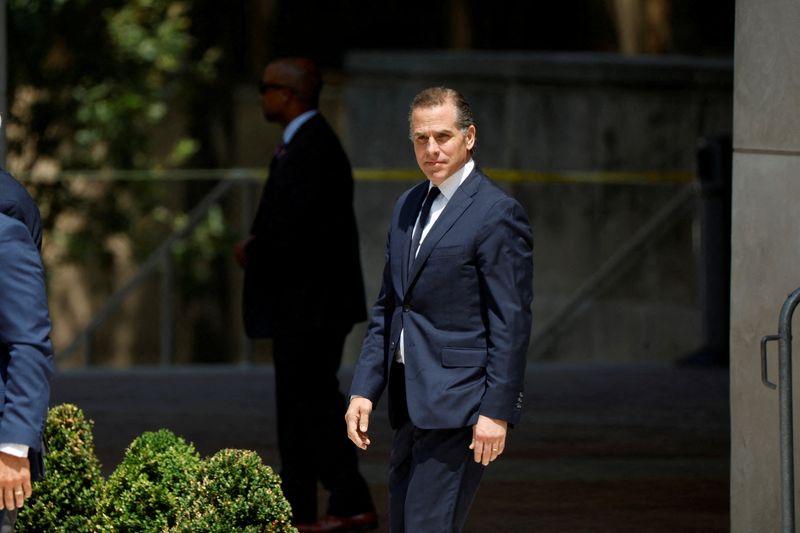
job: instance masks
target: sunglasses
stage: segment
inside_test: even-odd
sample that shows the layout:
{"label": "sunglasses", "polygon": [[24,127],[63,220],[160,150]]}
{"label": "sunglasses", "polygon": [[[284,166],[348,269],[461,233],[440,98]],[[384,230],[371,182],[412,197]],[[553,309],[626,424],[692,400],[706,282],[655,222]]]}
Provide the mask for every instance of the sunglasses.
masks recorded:
{"label": "sunglasses", "polygon": [[272,83],[268,83],[261,80],[258,85],[258,92],[262,95],[272,89],[287,89],[292,90],[291,87],[282,84]]}

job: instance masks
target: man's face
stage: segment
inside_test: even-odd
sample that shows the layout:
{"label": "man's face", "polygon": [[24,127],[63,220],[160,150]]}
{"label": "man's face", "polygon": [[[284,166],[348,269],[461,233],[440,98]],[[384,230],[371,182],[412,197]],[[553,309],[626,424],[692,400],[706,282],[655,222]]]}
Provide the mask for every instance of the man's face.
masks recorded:
{"label": "man's face", "polygon": [[470,158],[470,149],[474,146],[476,129],[472,124],[464,133],[457,126],[457,113],[454,104],[448,100],[445,104],[433,107],[417,108],[412,111],[411,126],[411,136],[418,165],[429,180],[437,186],[463,166]]}
{"label": "man's face", "polygon": [[262,75],[259,91],[261,94],[261,105],[263,114],[266,120],[272,122],[282,122],[285,112],[286,106],[291,95],[291,90],[287,87],[283,81],[282,73],[280,65],[274,63],[267,66]]}

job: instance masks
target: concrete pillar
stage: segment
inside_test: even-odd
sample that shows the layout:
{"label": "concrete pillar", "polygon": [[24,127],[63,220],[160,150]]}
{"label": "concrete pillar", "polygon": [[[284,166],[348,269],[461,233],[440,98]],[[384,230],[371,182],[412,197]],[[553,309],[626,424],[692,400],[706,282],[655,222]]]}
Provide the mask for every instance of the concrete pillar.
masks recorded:
{"label": "concrete pillar", "polygon": [[[731,316],[731,531],[744,532],[780,531],[780,487],[778,393],[763,386],[760,379],[759,339],[766,334],[777,333],[780,307],[789,293],[800,286],[800,167],[800,35],[800,4],[795,0],[738,0],[736,7],[736,31],[734,77],[734,109]],[[777,381],[777,344],[770,345],[770,380]],[[800,344],[795,339],[794,354],[800,354]]]}

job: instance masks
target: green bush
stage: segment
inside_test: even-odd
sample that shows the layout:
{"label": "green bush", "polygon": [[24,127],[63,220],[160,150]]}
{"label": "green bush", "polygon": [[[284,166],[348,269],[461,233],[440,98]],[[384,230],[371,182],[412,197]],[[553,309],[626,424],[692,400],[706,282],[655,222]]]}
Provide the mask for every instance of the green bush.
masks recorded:
{"label": "green bush", "polygon": [[62,404],[50,410],[44,433],[49,449],[45,461],[47,471],[45,479],[34,484],[33,494],[19,514],[16,530],[20,533],[146,533],[150,532],[193,533],[280,533],[297,532],[290,524],[291,509],[281,490],[279,477],[253,451],[223,450],[202,462],[194,446],[167,430],[144,433],[132,442],[120,464],[105,482],[101,475],[99,463],[95,455],[92,432],[93,422],[86,419],[79,408],[70,404]]}
{"label": "green bush", "polygon": [[28,532],[69,533],[89,531],[90,523],[96,512],[97,499],[103,484],[99,463],[94,452],[92,429],[93,423],[85,418],[83,413],[76,405],[62,404],[50,410],[45,427],[44,436],[49,448],[45,457],[46,473],[45,480],[33,484],[33,496],[28,499],[19,514],[16,531],[20,533]]}
{"label": "green bush", "polygon": [[164,531],[175,525],[175,519],[180,506],[187,496],[195,492],[201,462],[198,454],[193,446],[171,432],[163,429],[156,432],[147,432],[136,438],[128,448],[122,462],[108,479],[100,501],[96,529],[102,531],[145,533]]}
{"label": "green bush", "polygon": [[258,455],[252,451],[224,449],[204,461],[200,468],[200,482],[195,486],[196,492],[189,497],[180,512],[174,532],[188,533],[192,532],[227,533],[297,532],[291,525],[291,509],[280,488],[280,480],[270,467],[263,465]]}

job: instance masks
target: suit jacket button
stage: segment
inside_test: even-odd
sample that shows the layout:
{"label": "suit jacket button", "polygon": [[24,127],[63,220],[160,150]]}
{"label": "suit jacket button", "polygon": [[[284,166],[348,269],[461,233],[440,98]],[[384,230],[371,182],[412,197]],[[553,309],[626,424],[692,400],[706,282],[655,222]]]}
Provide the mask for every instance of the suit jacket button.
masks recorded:
{"label": "suit jacket button", "polygon": [[405,312],[409,312],[410,310],[410,305],[406,304],[404,305],[403,306],[403,311]]}

